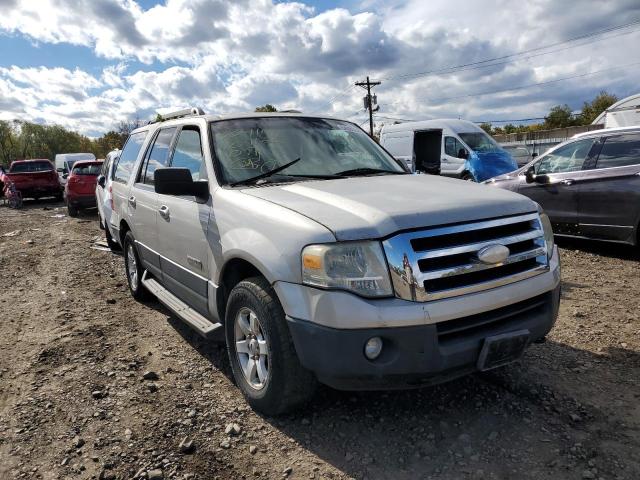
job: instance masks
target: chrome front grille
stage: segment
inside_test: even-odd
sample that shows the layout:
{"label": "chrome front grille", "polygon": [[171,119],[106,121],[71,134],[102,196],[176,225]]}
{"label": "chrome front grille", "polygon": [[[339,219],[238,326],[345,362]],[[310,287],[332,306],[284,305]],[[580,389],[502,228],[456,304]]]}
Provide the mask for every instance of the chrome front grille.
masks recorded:
{"label": "chrome front grille", "polygon": [[[538,213],[533,213],[483,221],[432,228],[399,234],[384,241],[383,244],[391,272],[396,297],[414,301],[427,301],[473,293],[505,285],[537,275],[549,269],[543,230]],[[496,263],[483,263],[478,256],[481,250],[494,245],[503,245],[509,249],[506,258]]]}

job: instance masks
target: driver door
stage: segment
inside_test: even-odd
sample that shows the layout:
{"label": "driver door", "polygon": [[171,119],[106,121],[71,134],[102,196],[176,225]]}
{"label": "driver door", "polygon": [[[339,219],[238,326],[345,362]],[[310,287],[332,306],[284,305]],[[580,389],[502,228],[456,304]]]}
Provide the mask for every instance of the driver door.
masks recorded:
{"label": "driver door", "polygon": [[457,176],[461,174],[466,160],[466,158],[459,158],[460,150],[467,150],[459,140],[452,136],[443,136],[443,143],[441,165],[441,175]]}
{"label": "driver door", "polygon": [[578,200],[578,185],[584,178],[583,166],[592,153],[597,140],[593,138],[579,139],[561,147],[541,157],[539,161],[534,164],[535,174],[539,180],[545,179],[545,182],[537,181],[530,183],[521,183],[518,192],[527,196],[541,205],[550,218],[556,233],[576,233],[578,218],[577,212]]}

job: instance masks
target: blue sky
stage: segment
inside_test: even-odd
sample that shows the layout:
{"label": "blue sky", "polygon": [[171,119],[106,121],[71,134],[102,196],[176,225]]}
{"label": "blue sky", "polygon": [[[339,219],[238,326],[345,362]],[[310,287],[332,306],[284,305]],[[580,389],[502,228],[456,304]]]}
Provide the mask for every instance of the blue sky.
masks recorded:
{"label": "blue sky", "polygon": [[[322,0],[294,3],[286,1],[218,0],[94,0],[82,2],[67,0],[40,0],[36,2],[4,0],[0,26],[0,120],[17,118],[64,125],[95,136],[127,118],[154,116],[154,112],[194,104],[219,113],[250,110],[263,103],[365,121],[361,92],[352,83],[367,75],[384,81],[376,90],[381,108],[378,123],[388,121],[382,116],[417,119],[455,117],[472,119],[513,119],[543,116],[553,105],[565,103],[576,109],[602,89],[624,96],[638,92],[637,77],[640,72],[640,23],[599,35],[598,31],[640,20],[640,4],[635,0],[585,0],[578,5],[548,0],[532,0],[525,9],[511,1],[415,0]],[[516,56],[491,68],[445,70],[449,67],[500,57],[593,33],[593,37],[529,55]],[[567,77],[566,81],[512,90],[516,87],[544,83]],[[435,70],[440,74],[412,75]]]}

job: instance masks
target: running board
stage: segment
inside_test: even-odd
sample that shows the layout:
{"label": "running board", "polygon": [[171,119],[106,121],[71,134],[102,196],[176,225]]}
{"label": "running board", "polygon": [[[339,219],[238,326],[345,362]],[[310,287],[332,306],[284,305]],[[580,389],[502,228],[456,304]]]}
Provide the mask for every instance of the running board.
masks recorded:
{"label": "running board", "polygon": [[163,304],[182,320],[203,337],[208,338],[215,331],[223,327],[221,323],[213,323],[190,307],[171,293],[153,278],[147,278],[147,272],[145,271],[141,280],[144,286]]}

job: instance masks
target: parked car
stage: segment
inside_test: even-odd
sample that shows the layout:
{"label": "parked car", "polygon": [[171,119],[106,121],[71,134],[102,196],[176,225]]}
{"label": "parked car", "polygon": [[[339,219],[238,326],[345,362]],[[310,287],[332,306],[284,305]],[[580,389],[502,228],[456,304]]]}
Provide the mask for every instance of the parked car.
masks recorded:
{"label": "parked car", "polygon": [[104,230],[107,243],[110,249],[115,250],[119,249],[118,243],[113,240],[111,228],[112,196],[112,178],[114,167],[121,151],[117,149],[107,154],[98,177],[95,190],[96,202],[98,209],[99,220],[100,228]]}
{"label": "parked car", "polygon": [[19,160],[12,162],[8,172],[6,174],[7,178],[11,180],[23,198],[33,198],[37,200],[42,197],[55,197],[60,200],[62,199],[63,190],[53,165],[48,159],[32,159],[30,160]]}
{"label": "parked car", "polygon": [[542,206],[549,216],[556,234],[590,238],[638,245],[640,241],[638,237],[640,218],[640,127],[597,130],[577,135],[547,152],[525,166],[510,174],[498,177],[489,181],[490,185],[514,191],[530,197]]}
{"label": "parked car", "polygon": [[475,124],[469,121],[452,119],[436,119],[384,126],[380,134],[380,144],[385,148],[397,159],[405,162],[412,171],[449,176],[479,182],[517,169],[517,162],[483,130]]}
{"label": "parked car", "polygon": [[133,130],[124,146],[114,172],[112,225],[117,226],[117,239],[123,246],[127,281],[133,298],[142,299],[151,292],[181,319],[205,337],[223,329],[234,379],[252,407],[268,414],[282,413],[311,398],[318,381],[342,389],[410,388],[441,382],[467,373],[499,367],[519,358],[528,344],[543,339],[555,322],[559,304],[560,266],[549,221],[535,202],[514,193],[443,177],[410,174],[353,122],[289,113],[256,113],[227,117],[207,116],[195,109],[165,115],[166,120]]}
{"label": "parked car", "polygon": [[99,161],[77,161],[74,164],[65,186],[65,197],[69,216],[76,217],[81,209],[94,208],[96,204],[95,190],[98,176],[101,170],[103,162]]}
{"label": "parked car", "polygon": [[536,152],[532,152],[527,146],[521,145],[503,145],[502,148],[509,153],[516,162],[519,167],[523,166],[529,163],[538,155]]}
{"label": "parked car", "polygon": [[60,183],[64,186],[75,162],[87,160],[91,161],[97,159],[92,153],[66,153],[64,154],[56,154],[54,158],[56,170],[60,179]]}

